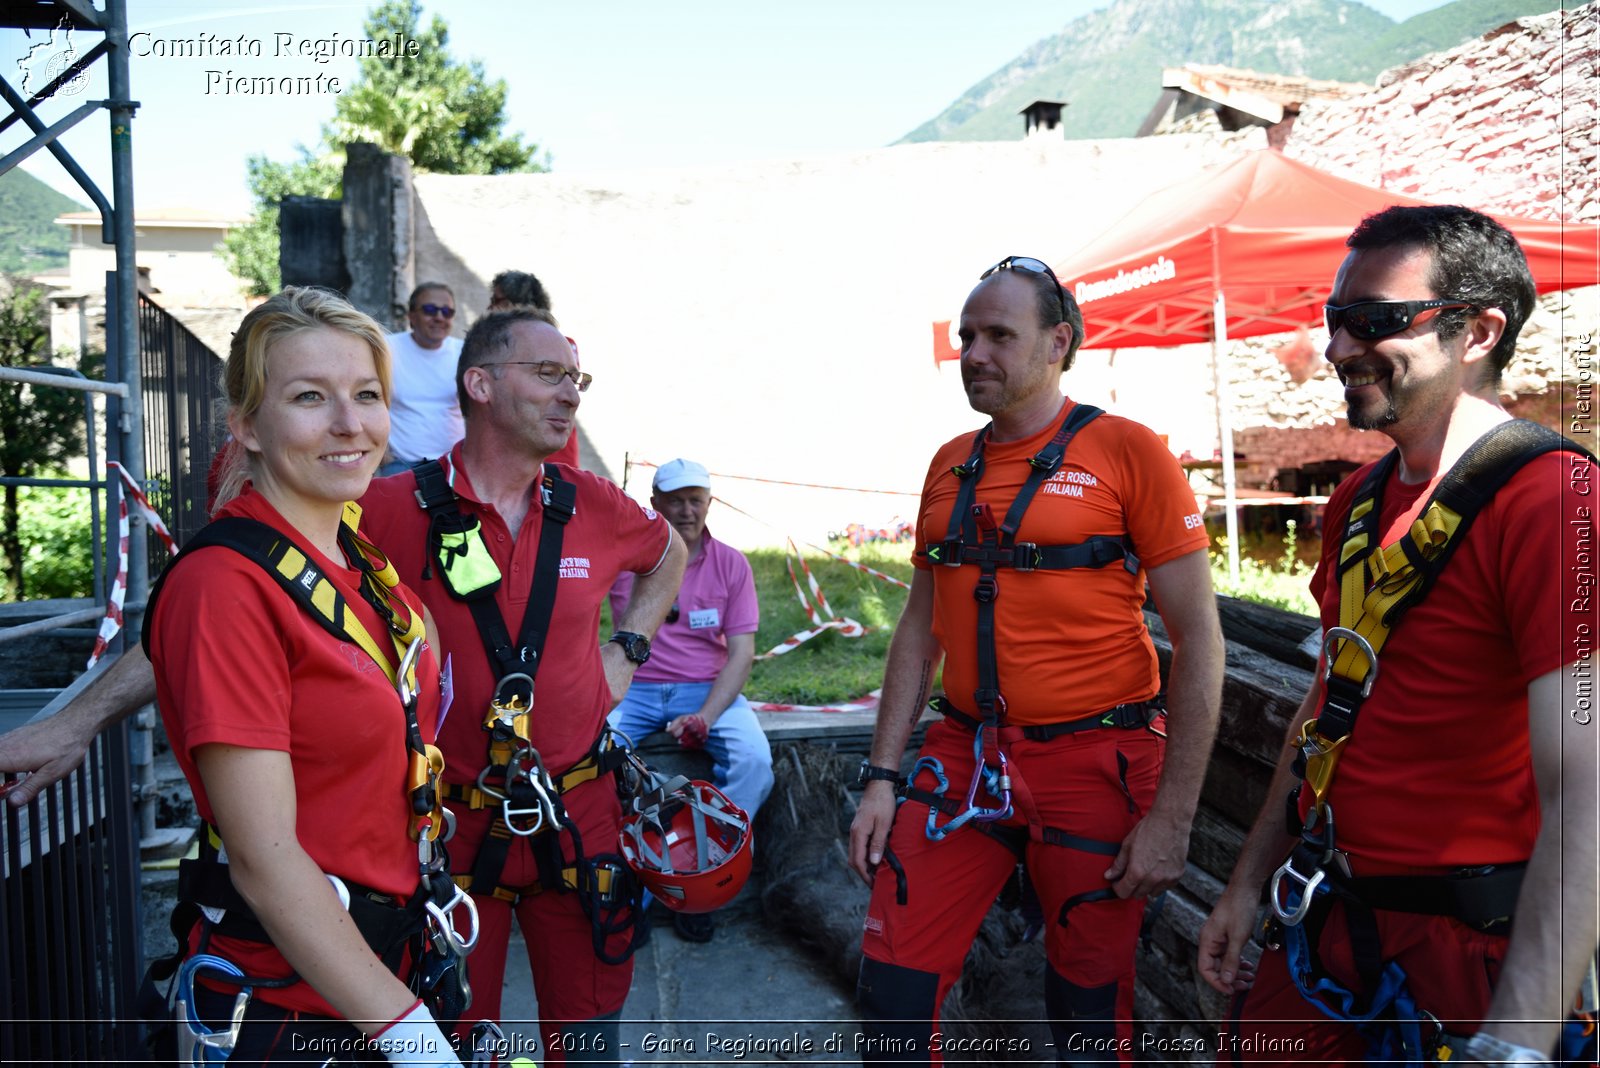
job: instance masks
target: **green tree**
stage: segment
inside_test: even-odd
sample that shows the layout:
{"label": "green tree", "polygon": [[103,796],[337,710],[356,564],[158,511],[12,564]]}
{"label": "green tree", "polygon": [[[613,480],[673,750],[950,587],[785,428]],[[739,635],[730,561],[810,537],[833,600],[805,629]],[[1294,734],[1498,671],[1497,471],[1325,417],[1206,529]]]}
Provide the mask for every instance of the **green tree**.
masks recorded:
{"label": "green tree", "polygon": [[[41,469],[60,465],[83,449],[83,400],[78,392],[0,381],[0,476],[24,478],[37,476]],[[48,313],[43,288],[18,280],[0,280],[0,365],[24,369],[50,367]],[[0,548],[9,585],[18,601],[26,596],[23,547],[20,532],[19,487],[6,485],[0,507]]]}
{"label": "green tree", "polygon": [[301,146],[299,161],[283,165],[255,155],[248,163],[248,183],[257,206],[251,223],[229,232],[223,250],[235,275],[247,281],[251,294],[266,295],[280,288],[278,222],[278,204],[287,195],[338,197],[346,143],[363,140],[410,159],[416,171],[453,174],[491,174],[544,170],[549,160],[537,160],[538,146],[522,144],[521,134],[504,134],[507,87],[503,79],[490,80],[479,61],[459,62],[448,53],[448,25],[436,14],[425,29],[421,25],[421,6],[413,0],[387,0],[368,13],[364,34],[374,40],[399,36],[418,42],[416,58],[364,57],[355,83],[337,98],[333,120],[322,128],[322,144],[316,152]]}
{"label": "green tree", "polygon": [[336,146],[355,140],[368,140],[391,152],[406,155],[418,171],[451,174],[495,174],[544,169],[535,159],[538,146],[524,145],[519,134],[504,135],[507,86],[503,79],[489,80],[480,61],[459,62],[450,55],[448,26],[437,14],[425,30],[420,24],[421,6],[414,0],[388,0],[370,12],[364,27],[366,36],[375,40],[400,36],[418,42],[417,57],[395,60],[369,56],[360,61],[360,75],[351,90],[338,98],[333,125],[324,129],[324,141]]}

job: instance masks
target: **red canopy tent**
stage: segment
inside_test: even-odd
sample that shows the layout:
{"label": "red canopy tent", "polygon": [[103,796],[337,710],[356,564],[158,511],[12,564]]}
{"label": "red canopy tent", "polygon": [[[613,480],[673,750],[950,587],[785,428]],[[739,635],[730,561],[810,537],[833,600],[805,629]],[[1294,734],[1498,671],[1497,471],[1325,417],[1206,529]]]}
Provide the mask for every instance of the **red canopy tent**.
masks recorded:
{"label": "red canopy tent", "polygon": [[[1231,415],[1221,363],[1226,339],[1286,331],[1318,323],[1337,269],[1347,251],[1343,241],[1361,218],[1391,205],[1426,203],[1337,178],[1271,150],[1259,150],[1150,196],[1077,254],[1055,267],[1056,274],[1075,294],[1085,316],[1086,349],[1213,342],[1231,571],[1238,569]],[[1523,245],[1540,293],[1600,283],[1600,226],[1496,216]],[[935,325],[936,360],[948,349],[948,324]]]}
{"label": "red canopy tent", "polygon": [[[1055,270],[1065,286],[1071,287],[1085,314],[1085,348],[1165,346],[1280,332],[1318,323],[1337,269],[1347,251],[1343,241],[1361,218],[1391,205],[1427,203],[1338,178],[1269,150],[1259,150],[1153,195]],[[1600,227],[1495,215],[1522,243],[1540,293],[1600,283]],[[1217,296],[1225,297],[1225,324],[1215,318]]]}

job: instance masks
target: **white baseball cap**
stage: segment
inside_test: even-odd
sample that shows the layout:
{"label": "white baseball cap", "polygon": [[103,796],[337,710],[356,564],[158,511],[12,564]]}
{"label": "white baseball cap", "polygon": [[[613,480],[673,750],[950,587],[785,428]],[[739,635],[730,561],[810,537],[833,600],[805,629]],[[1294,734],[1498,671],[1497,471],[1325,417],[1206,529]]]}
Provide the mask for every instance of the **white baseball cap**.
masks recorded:
{"label": "white baseball cap", "polygon": [[694,461],[678,458],[661,465],[653,478],[653,492],[671,492],[682,488],[691,487],[710,489],[710,479],[708,470],[702,465]]}

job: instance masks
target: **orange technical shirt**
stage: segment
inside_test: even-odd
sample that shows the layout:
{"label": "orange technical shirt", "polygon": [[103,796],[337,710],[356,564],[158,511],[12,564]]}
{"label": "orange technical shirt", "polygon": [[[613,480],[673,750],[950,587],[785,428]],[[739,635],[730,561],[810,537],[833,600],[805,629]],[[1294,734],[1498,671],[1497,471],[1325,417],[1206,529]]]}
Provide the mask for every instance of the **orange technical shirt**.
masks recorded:
{"label": "orange technical shirt", "polygon": [[[1142,565],[1137,577],[1116,562],[1099,569],[1018,572],[1005,567],[998,570],[995,624],[999,686],[1007,705],[1006,722],[1021,725],[1061,722],[1086,717],[1123,703],[1148,699],[1159,691],[1158,661],[1142,616],[1144,570],[1209,546],[1194,495],[1176,459],[1148,427],[1104,413],[1079,430],[1068,446],[1061,466],[1038,489],[1022,519],[1016,540],[1044,546],[1076,544],[1093,535],[1125,536]],[[919,551],[914,566],[931,571],[934,581],[933,631],[946,653],[943,683],[955,706],[972,714],[977,680],[977,565],[932,566]],[[998,524],[1030,472],[1028,460],[1047,444],[1074,402],[1067,400],[1059,417],[1037,435],[1022,441],[987,444],[975,501],[989,505]],[[917,528],[918,546],[945,540],[960,481],[951,471],[970,457],[975,435],[967,433],[944,444],[935,455],[925,481]]]}

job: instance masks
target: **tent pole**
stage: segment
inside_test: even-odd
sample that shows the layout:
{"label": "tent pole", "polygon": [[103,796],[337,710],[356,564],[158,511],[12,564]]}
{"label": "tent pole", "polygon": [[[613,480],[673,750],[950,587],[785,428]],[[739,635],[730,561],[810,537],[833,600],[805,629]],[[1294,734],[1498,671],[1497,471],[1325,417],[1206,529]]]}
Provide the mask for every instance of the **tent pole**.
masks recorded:
{"label": "tent pole", "polygon": [[1239,544],[1231,389],[1228,369],[1224,367],[1227,338],[1225,297],[1219,288],[1214,298],[1213,361],[1214,387],[1221,446],[1228,570],[1230,581],[1237,583],[1239,576]]}

